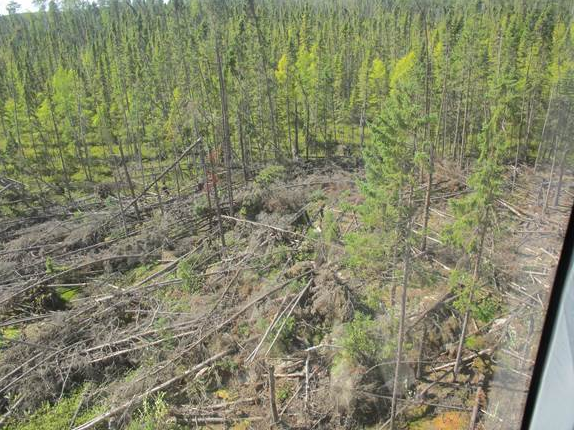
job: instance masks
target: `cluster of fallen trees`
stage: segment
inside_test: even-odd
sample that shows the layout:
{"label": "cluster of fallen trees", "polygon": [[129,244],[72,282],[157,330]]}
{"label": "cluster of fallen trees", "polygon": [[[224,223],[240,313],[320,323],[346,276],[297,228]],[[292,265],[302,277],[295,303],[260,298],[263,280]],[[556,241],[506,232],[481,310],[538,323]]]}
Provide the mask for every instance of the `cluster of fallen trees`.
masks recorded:
{"label": "cluster of fallen trees", "polygon": [[[0,288],[2,343],[0,347],[0,386],[2,421],[21,419],[45,401],[57,402],[88,380],[96,385],[77,408],[88,409],[92,403],[105,404],[105,412],[96,414],[85,422],[76,423],[78,412],[71,418],[70,429],[88,429],[110,420],[124,424],[146,399],[167,392],[170,416],[179,424],[194,426],[248,422],[259,429],[283,422],[294,428],[336,427],[361,422],[359,402],[386,405],[391,398],[382,368],[395,366],[392,359],[367,368],[358,366],[348,393],[336,393],[330,383],[333,364],[343,352],[335,328],[352,320],[352,312],[342,313],[339,322],[331,315],[333,308],[321,309],[327,295],[340,300],[332,306],[360,310],[363,284],[358,280],[338,274],[343,267],[340,255],[344,250],[342,243],[326,243],[320,235],[309,235],[309,230],[321,231],[324,210],[335,209],[336,195],[319,202],[307,201],[280,222],[229,215],[225,207],[197,214],[192,204],[204,191],[157,201],[145,193],[156,186],[152,183],[138,196],[139,218],[133,210],[136,200],[121,205],[121,211],[104,207],[84,216],[30,219],[0,233],[5,245],[0,251],[0,262],[9,266]],[[447,347],[446,325],[458,319],[452,306],[458,295],[449,289],[438,291],[423,305],[409,310],[407,334],[414,348],[402,364],[417,371],[414,379],[398,398],[398,416],[424,407],[425,414],[455,411],[467,414],[469,429],[479,420],[501,419],[484,400],[486,393],[514,390],[494,375],[493,368],[517,386],[526,386],[536,325],[532,317],[543,308],[549,273],[530,268],[535,263],[542,266],[554,263],[560,236],[556,220],[536,220],[526,208],[502,201],[500,216],[515,223],[515,240],[528,245],[530,256],[516,262],[518,267],[502,267],[494,254],[488,257],[506,301],[505,317],[479,325],[473,320],[467,337],[488,339],[488,344],[466,349],[461,362],[463,377],[452,377],[456,363]],[[421,263],[445,280],[454,265],[441,253],[438,232],[429,231],[430,252],[418,254]],[[332,185],[328,175],[316,175],[299,183],[302,193]],[[450,191],[435,194],[436,218],[448,221],[447,209],[439,203],[448,201]],[[91,218],[96,220],[89,233],[76,242],[65,240]],[[340,214],[341,231],[351,231],[359,226],[353,213]],[[352,408],[340,408],[341,394],[353,397]],[[377,417],[388,428],[388,408],[382,408]],[[127,282],[128,274],[144,266],[143,275]],[[225,387],[236,394],[216,397],[217,387]],[[198,281],[199,291],[192,291],[186,276]],[[523,343],[507,341],[518,333],[527,337]],[[67,301],[61,298],[65,291],[78,292]],[[5,336],[8,328],[21,334],[11,338]],[[532,228],[534,222],[544,223],[544,228]],[[57,304],[44,298],[59,296]],[[552,241],[544,231],[552,231]]]}

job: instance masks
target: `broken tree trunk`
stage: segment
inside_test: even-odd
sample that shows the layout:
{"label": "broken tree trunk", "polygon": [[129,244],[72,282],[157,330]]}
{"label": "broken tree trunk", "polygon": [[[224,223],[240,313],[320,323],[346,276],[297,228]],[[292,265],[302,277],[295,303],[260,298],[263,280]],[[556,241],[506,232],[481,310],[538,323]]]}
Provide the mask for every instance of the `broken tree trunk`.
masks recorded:
{"label": "broken tree trunk", "polygon": [[269,375],[269,385],[270,405],[272,417],[272,425],[279,423],[279,417],[276,402],[275,383],[274,366],[270,365],[268,369]]}
{"label": "broken tree trunk", "polygon": [[476,424],[480,410],[481,403],[484,396],[483,391],[483,387],[485,380],[484,375],[481,375],[479,382],[479,385],[477,389],[475,400],[469,425],[468,430],[476,430]]}

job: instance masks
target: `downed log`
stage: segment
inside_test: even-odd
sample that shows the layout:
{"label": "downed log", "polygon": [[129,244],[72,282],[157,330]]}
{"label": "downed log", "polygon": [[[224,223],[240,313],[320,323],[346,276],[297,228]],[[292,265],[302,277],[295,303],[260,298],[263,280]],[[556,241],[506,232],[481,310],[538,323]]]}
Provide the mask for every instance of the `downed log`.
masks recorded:
{"label": "downed log", "polygon": [[249,404],[256,404],[259,400],[255,397],[248,397],[250,398],[240,399],[230,402],[225,402],[209,405],[202,405],[200,409],[194,406],[180,407],[173,409],[174,413],[180,415],[185,415],[189,412],[185,409],[194,410],[216,410],[227,409],[235,406]]}
{"label": "downed log", "polygon": [[183,419],[186,423],[198,425],[223,424],[229,425],[241,421],[246,421],[251,422],[260,421],[264,420],[264,417],[255,416],[233,417],[224,417],[202,416],[190,416]]}
{"label": "downed log", "polygon": [[140,403],[141,402],[150,395],[154,394],[191,375],[196,373],[222,358],[235,352],[235,348],[230,348],[213,356],[180,374],[136,396],[127,402],[108,411],[79,426],[74,427],[72,430],[86,430],[92,428],[98,424],[107,420],[122,411]]}
{"label": "downed log", "polygon": [[202,342],[207,338],[234,320],[245,312],[254,305],[260,301],[280,290],[286,286],[293,281],[299,279],[312,273],[310,269],[309,271],[303,273],[296,277],[292,278],[281,284],[275,287],[258,297],[254,299],[245,305],[239,310],[231,316],[200,338],[200,339],[189,347],[192,348],[196,346]]}
{"label": "downed log", "polygon": [[526,213],[521,211],[502,199],[497,199],[497,203],[498,203],[520,218],[527,220],[532,220],[533,218],[532,216]]}
{"label": "downed log", "polygon": [[244,219],[237,218],[225,215],[221,215],[221,217],[227,219],[232,220],[238,222],[246,223],[274,230],[279,232],[297,236],[302,238],[309,239],[304,235],[293,231],[287,230],[277,227],[262,223],[260,223]]}
{"label": "downed log", "polygon": [[[444,372],[438,379],[428,385],[419,392],[417,394],[415,398],[421,401],[424,397],[428,391],[436,385],[443,379],[448,375],[448,372]],[[399,415],[412,406],[412,403],[405,402],[405,404],[397,411],[396,415]],[[385,429],[390,424],[391,420],[390,418],[386,421],[385,421],[381,427],[381,430]]]}
{"label": "downed log", "polygon": [[[468,356],[464,357],[461,359],[461,363],[466,363],[482,355],[488,354],[492,354],[493,352],[493,348],[489,348],[482,350],[468,355]],[[447,369],[454,366],[456,362],[456,360],[442,365],[438,367],[432,368],[432,371],[439,371]]]}

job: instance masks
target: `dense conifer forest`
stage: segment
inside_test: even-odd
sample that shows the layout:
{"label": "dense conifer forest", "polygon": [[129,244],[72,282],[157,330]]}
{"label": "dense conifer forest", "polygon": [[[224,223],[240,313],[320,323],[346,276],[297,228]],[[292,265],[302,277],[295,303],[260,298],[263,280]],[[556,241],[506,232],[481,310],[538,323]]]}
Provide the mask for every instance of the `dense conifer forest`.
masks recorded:
{"label": "dense conifer forest", "polygon": [[21,13],[15,1],[0,19],[0,425],[10,429],[116,429],[251,428],[518,429],[548,295],[574,193],[574,36],[571,1],[507,0],[97,0],[37,1],[37,12]]}

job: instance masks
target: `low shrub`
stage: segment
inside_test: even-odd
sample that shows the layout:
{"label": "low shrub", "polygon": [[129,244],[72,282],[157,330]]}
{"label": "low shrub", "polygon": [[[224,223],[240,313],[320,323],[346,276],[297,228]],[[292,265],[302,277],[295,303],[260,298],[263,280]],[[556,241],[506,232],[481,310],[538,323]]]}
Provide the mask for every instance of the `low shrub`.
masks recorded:
{"label": "low shrub", "polygon": [[369,316],[360,312],[356,312],[352,321],[344,325],[344,334],[340,342],[346,354],[354,361],[358,363],[366,363],[370,364],[375,362],[382,358],[383,346],[381,342],[379,331],[379,324]]}
{"label": "low shrub", "polygon": [[268,187],[275,182],[284,179],[286,175],[286,170],[284,166],[278,165],[271,165],[261,170],[254,180],[255,184],[263,188],[267,188]]}

